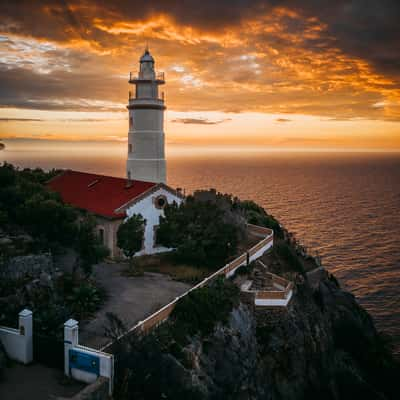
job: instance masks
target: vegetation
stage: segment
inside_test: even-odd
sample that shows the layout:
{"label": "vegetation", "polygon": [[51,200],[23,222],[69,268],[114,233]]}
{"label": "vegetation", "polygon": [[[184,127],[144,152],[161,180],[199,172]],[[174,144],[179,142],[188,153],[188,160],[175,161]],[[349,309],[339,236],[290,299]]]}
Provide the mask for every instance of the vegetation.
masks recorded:
{"label": "vegetation", "polygon": [[[108,253],[107,248],[103,247],[94,233],[95,221],[89,216],[82,216],[72,207],[63,203],[59,195],[47,189],[43,184],[61,171],[53,170],[46,172],[40,169],[17,169],[10,164],[4,163],[0,168],[0,222],[3,230],[11,233],[16,231],[26,233],[32,237],[32,242],[26,252],[40,252],[50,250],[56,251],[63,247],[73,247],[78,253],[78,264],[88,276],[91,272],[91,267],[106,257]],[[2,257],[13,256],[6,250],[0,249]]]}
{"label": "vegetation", "polygon": [[[92,314],[100,305],[104,299],[104,292],[88,278],[91,272],[92,266],[102,260],[108,253],[107,249],[101,245],[94,232],[95,222],[90,216],[82,214],[62,201],[58,194],[47,190],[44,183],[60,172],[56,170],[46,172],[40,169],[18,169],[5,162],[0,168],[0,214],[1,232],[3,236],[3,245],[0,249],[0,264],[6,262],[9,257],[34,253],[41,253],[49,251],[58,252],[68,247],[75,249],[77,256],[77,265],[85,274],[83,280],[80,274],[56,273],[44,274],[43,279],[27,275],[19,279],[2,278],[0,282],[0,324],[16,326],[18,314],[23,308],[30,308],[34,314],[34,332],[49,335],[55,335],[62,338],[62,324],[71,317],[79,320]],[[29,238],[25,241],[20,241],[19,237]]]}
{"label": "vegetation", "polygon": [[117,246],[122,249],[125,256],[132,260],[132,257],[143,247],[144,229],[145,222],[140,214],[134,214],[127,220],[120,225],[117,232]]}
{"label": "vegetation", "polygon": [[91,275],[93,266],[101,261],[109,255],[109,250],[100,241],[99,237],[95,233],[96,222],[93,217],[88,216],[80,222],[77,233],[76,248],[78,256],[77,259],[77,266],[81,268],[87,276]]}
{"label": "vegetation", "polygon": [[305,271],[303,265],[294,251],[286,242],[282,241],[277,241],[274,246],[274,254],[281,258],[284,263],[289,266],[289,268],[304,275]]}
{"label": "vegetation", "polygon": [[[190,368],[190,361],[186,359],[183,347],[188,344],[191,336],[199,335],[203,338],[212,333],[217,323],[227,323],[233,307],[238,303],[239,295],[239,289],[230,281],[219,278],[212,284],[194,291],[179,302],[172,314],[169,321],[160,326],[154,333],[140,338],[134,338],[127,347],[118,351],[119,356],[116,363],[115,397],[119,399],[185,399],[190,398],[194,400],[204,398],[197,388],[192,385],[190,379],[182,365]],[[115,331],[120,333],[120,322],[111,321]],[[180,364],[176,362],[173,357],[179,360]]]}
{"label": "vegetation", "polygon": [[227,218],[228,213],[215,202],[207,201],[200,201],[190,195],[183,204],[178,205],[175,203],[165,206],[165,217],[160,217],[160,224],[157,234],[157,240],[159,244],[176,249],[175,255],[178,261],[198,266],[219,267],[225,264],[229,257],[233,256],[236,252],[239,236],[239,230],[238,226]]}
{"label": "vegetation", "polygon": [[222,277],[218,277],[212,285],[206,286],[193,291],[179,301],[171,314],[173,335],[178,339],[186,340],[185,338],[198,334],[203,337],[211,334],[215,326],[219,322],[225,324],[228,320],[231,311],[234,306],[238,304],[239,298],[239,290],[237,286],[230,281],[226,280]]}
{"label": "vegetation", "polygon": [[[154,272],[168,275],[174,280],[192,284],[198,283],[211,274],[209,268],[203,267],[196,267],[191,265],[180,263],[177,261],[173,254],[169,253],[159,253],[161,254],[145,255],[135,258],[135,269],[142,271]],[[126,275],[131,275],[133,271],[128,270]],[[137,272],[133,272],[133,276],[137,276]]]}
{"label": "vegetation", "polygon": [[34,332],[42,334],[62,338],[64,322],[70,318],[81,320],[90,316],[98,309],[105,299],[105,292],[89,279],[81,279],[71,274],[63,274],[47,285],[39,284],[33,285],[28,277],[19,280],[3,279],[0,288],[0,325],[12,326],[16,326],[17,322],[18,314],[23,308],[27,308],[33,311],[34,323]]}
{"label": "vegetation", "polygon": [[253,201],[249,200],[243,201],[236,199],[236,206],[243,212],[248,223],[252,224],[266,227],[274,230],[275,237],[282,238],[283,236],[283,232],[281,227],[279,223],[275,218],[270,215],[260,206]]}

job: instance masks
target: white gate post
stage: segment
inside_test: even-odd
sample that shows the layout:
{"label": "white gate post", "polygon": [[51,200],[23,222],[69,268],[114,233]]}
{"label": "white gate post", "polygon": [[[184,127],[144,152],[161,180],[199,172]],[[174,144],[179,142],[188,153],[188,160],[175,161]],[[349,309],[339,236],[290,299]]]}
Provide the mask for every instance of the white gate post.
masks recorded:
{"label": "white gate post", "polygon": [[23,344],[24,348],[23,352],[24,364],[27,364],[33,361],[33,314],[31,310],[23,309],[19,314],[19,331],[20,335],[25,337],[25,340]]}
{"label": "white gate post", "polygon": [[64,323],[64,372],[66,376],[70,376],[69,363],[69,349],[78,346],[78,334],[79,330],[78,321],[70,319]]}

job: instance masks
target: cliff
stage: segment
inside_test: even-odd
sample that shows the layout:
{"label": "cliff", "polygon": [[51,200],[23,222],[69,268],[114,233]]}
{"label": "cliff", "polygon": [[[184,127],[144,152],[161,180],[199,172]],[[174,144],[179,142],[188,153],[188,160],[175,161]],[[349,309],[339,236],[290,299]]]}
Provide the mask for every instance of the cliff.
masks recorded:
{"label": "cliff", "polygon": [[[368,313],[358,305],[353,295],[341,289],[334,278],[325,272],[311,288],[307,279],[300,278],[295,286],[295,293],[288,308],[271,309],[261,308],[256,309],[241,296],[232,308],[225,323],[217,322],[210,334],[194,334],[181,347],[177,338],[165,340],[165,329],[173,330],[172,322],[154,335],[141,341],[136,350],[126,353],[127,358],[119,361],[118,374],[124,377],[125,386],[119,388],[116,398],[125,399],[187,398],[196,399],[267,399],[271,400],[312,399],[395,399],[395,385],[399,370],[378,334]],[[193,309],[195,315],[199,310]]]}

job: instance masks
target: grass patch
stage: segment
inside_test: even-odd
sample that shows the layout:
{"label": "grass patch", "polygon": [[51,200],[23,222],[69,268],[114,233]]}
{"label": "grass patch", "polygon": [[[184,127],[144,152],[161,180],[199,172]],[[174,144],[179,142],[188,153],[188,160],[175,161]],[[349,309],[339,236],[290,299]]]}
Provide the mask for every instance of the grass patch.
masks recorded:
{"label": "grass patch", "polygon": [[177,262],[171,253],[166,254],[148,255],[134,258],[133,263],[133,267],[129,268],[125,273],[129,276],[138,276],[137,273],[150,272],[159,273],[169,275],[174,280],[192,284],[198,283],[206,277],[211,274],[210,269],[205,267],[202,268],[180,263]]}

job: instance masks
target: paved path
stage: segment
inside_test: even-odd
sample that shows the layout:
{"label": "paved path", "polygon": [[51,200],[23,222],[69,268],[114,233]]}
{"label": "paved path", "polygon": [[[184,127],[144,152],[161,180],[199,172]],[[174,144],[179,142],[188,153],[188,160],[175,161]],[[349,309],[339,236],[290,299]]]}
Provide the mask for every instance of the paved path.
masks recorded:
{"label": "paved path", "polygon": [[69,398],[84,388],[85,384],[74,381],[70,381],[66,382],[63,371],[49,368],[39,364],[34,364],[29,366],[25,366],[20,364],[15,364],[11,367],[5,369],[4,380],[0,381],[0,400],[49,400],[59,396]]}
{"label": "paved path", "polygon": [[106,323],[106,313],[111,312],[117,315],[125,324],[129,328],[175,298],[183,293],[191,287],[190,285],[172,280],[169,276],[155,273],[146,273],[141,277],[130,277],[122,275],[121,272],[126,268],[126,264],[101,263],[94,268],[94,277],[97,282],[105,288],[109,297],[103,307],[96,313],[95,318],[88,322],[80,324],[79,342],[84,345],[96,348],[98,349],[110,340],[104,336],[104,327]]}

